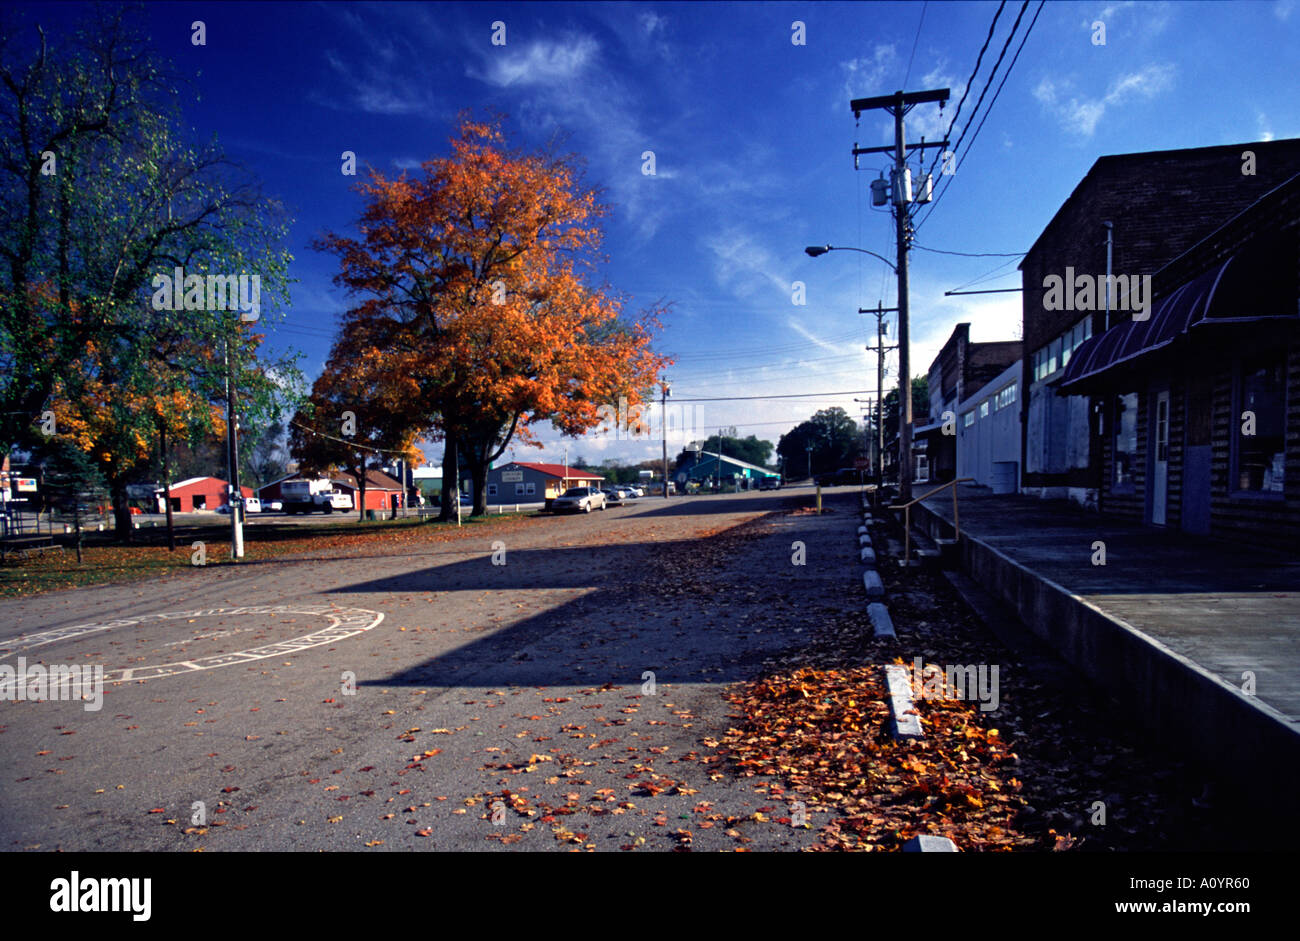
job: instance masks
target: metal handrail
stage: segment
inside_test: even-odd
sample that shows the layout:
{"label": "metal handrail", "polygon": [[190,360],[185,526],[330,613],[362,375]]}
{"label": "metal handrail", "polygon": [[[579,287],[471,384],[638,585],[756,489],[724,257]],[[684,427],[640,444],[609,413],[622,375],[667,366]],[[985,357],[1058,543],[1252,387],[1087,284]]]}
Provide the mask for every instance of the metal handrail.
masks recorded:
{"label": "metal handrail", "polygon": [[910,509],[912,505],[947,488],[952,487],[952,495],[955,538],[959,541],[960,535],[957,494],[955,484],[975,481],[971,476],[962,478],[955,478],[921,495],[902,505],[891,505],[886,508],[894,510],[901,509],[905,512],[905,556],[904,565],[907,566],[910,562]]}

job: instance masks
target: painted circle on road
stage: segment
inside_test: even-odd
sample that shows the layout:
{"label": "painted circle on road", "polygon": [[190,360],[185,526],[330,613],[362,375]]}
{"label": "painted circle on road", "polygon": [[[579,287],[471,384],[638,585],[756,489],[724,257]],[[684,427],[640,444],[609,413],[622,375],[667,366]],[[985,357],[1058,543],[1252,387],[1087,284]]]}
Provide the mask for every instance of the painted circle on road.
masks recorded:
{"label": "painted circle on road", "polygon": [[[301,605],[281,604],[199,609],[180,612],[167,612],[120,618],[104,622],[83,624],[20,636],[11,642],[0,642],[0,657],[8,658],[34,649],[127,628],[162,628],[169,622],[192,623],[200,619],[249,616],[266,620],[268,616],[299,615],[323,618],[329,623],[320,629],[275,642],[232,652],[226,652],[151,665],[105,670],[104,682],[111,683],[156,678],[211,669],[295,653],[310,648],[339,641],[373,629],[383,620],[384,614],[366,609],[344,608],[331,605]],[[199,635],[187,641],[166,643],[160,647],[196,644],[213,638],[241,633],[245,628]]]}

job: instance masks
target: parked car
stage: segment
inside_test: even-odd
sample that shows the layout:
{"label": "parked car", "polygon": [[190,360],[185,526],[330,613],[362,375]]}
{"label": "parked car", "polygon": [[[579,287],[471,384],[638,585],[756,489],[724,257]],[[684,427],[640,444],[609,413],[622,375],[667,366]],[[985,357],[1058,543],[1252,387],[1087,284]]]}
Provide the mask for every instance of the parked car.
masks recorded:
{"label": "parked car", "polygon": [[552,502],[552,511],[561,512],[569,511],[590,513],[593,508],[605,509],[607,504],[606,495],[596,487],[574,487],[567,490]]}
{"label": "parked car", "polygon": [[260,513],[263,508],[260,499],[255,497],[250,497],[245,499],[245,511],[251,513]]}
{"label": "parked car", "polygon": [[275,500],[277,501],[270,501],[266,506],[266,508],[272,511],[283,511],[283,505],[282,501]]}
{"label": "parked car", "polygon": [[626,493],[622,488],[616,487],[602,489],[601,491],[605,496],[607,503],[612,504],[622,504],[626,498]]}
{"label": "parked car", "polygon": [[635,485],[627,485],[625,489],[628,490],[633,498],[640,498],[645,496],[645,491],[642,487]]}
{"label": "parked car", "polygon": [[763,478],[760,484],[759,490],[776,490],[781,488],[782,483],[780,478],[773,477]]}

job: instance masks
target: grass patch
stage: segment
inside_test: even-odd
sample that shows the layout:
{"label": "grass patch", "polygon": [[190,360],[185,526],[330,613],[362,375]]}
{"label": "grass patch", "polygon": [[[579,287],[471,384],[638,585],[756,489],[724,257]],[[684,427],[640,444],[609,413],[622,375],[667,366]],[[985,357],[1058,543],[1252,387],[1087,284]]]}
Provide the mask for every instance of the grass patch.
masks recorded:
{"label": "grass patch", "polygon": [[176,575],[194,569],[195,542],[203,542],[207,567],[244,564],[304,556],[325,557],[344,554],[381,557],[399,548],[446,542],[491,530],[509,530],[525,524],[539,512],[463,518],[460,528],[454,522],[423,521],[413,518],[360,522],[323,522],[319,524],[271,523],[244,527],[245,559],[238,563],[230,559],[230,528],[227,521],[207,526],[177,527],[175,552],[168,551],[164,527],[139,529],[132,532],[137,541],[129,545],[113,544],[111,534],[87,533],[83,545],[83,562],[78,565],[71,537],[55,537],[66,546],[62,554],[49,552],[26,559],[11,558],[0,567],[0,598],[30,596],[52,591]]}

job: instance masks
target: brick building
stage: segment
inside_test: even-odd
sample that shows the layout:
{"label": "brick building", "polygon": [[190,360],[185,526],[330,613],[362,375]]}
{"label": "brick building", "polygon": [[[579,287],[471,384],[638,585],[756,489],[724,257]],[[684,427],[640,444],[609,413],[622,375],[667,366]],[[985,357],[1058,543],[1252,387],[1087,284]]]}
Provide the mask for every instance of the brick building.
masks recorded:
{"label": "brick building", "polygon": [[[1142,298],[1142,277],[1155,275],[1238,213],[1300,171],[1300,140],[1291,139],[1181,150],[1105,156],[1098,159],[1043,231],[1022,262],[1024,359],[1021,380],[1022,492],[1047,497],[1067,497],[1094,508],[1103,496],[1103,454],[1095,444],[1107,435],[1103,413],[1109,404],[1082,394],[1062,395],[1057,389],[1076,349],[1132,315],[1129,308]],[[1113,291],[1111,311],[1107,311],[1106,273],[1110,273],[1132,281],[1137,291]],[[1049,276],[1083,282],[1083,289],[1065,292],[1065,304]],[[1138,433],[1136,412],[1118,418],[1128,437]],[[1088,291],[1088,279],[1102,282],[1099,290]],[[1111,500],[1113,510],[1123,502]]]}
{"label": "brick building", "polygon": [[1104,512],[1156,525],[1294,549],[1300,536],[1300,269],[1300,177],[1298,173],[1225,222],[1153,274],[1156,299],[1148,321],[1124,320],[1077,348],[1059,383],[1064,392],[1088,394],[1098,407],[1099,424],[1095,450],[1100,456],[1100,506]]}

